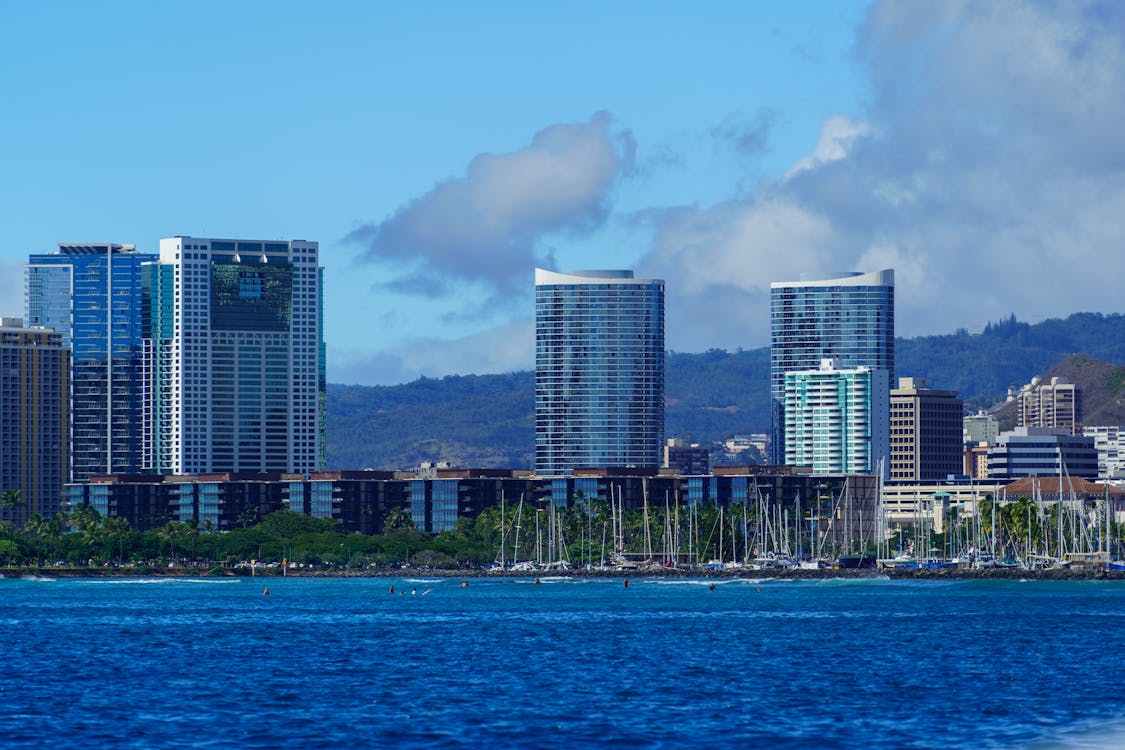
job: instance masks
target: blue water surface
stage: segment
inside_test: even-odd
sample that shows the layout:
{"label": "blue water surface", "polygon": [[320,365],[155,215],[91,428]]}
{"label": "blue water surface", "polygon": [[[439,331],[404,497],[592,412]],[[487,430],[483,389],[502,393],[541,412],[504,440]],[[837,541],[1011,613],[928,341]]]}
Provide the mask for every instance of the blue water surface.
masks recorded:
{"label": "blue water surface", "polygon": [[467,588],[454,579],[146,579],[0,580],[0,745],[7,747],[321,747],[564,748],[805,747],[828,748],[993,747],[1125,747],[1125,582],[823,580],[819,581],[721,580],[633,579],[545,579],[470,579]]}

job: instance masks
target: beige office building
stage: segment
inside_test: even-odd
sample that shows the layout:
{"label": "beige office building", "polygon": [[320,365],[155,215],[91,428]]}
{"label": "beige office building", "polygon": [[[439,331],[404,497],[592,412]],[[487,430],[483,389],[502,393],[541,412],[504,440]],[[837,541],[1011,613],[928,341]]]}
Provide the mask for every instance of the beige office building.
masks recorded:
{"label": "beige office building", "polygon": [[890,390],[890,482],[924,482],[945,480],[947,476],[962,473],[963,465],[963,404],[956,391],[927,389],[922,378],[899,378],[898,388]]}

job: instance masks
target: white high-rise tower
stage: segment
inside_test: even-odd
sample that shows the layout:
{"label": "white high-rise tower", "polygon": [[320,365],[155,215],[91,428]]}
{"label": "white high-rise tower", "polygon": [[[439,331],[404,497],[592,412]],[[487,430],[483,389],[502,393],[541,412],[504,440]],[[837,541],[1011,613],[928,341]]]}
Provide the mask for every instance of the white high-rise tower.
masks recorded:
{"label": "white high-rise tower", "polygon": [[325,376],[322,325],[322,270],[318,265],[318,245],[314,242],[210,239],[180,236],[160,240],[159,261],[145,266],[144,320],[148,337],[148,369],[146,467],[165,473],[184,474],[221,471],[242,472],[309,472],[323,468],[325,452]]}

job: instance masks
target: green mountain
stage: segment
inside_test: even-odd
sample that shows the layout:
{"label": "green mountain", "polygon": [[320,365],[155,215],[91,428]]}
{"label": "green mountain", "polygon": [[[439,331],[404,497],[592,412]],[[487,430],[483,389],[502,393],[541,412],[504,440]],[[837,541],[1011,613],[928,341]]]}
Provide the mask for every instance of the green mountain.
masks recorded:
{"label": "green mountain", "polygon": [[[452,376],[439,379],[424,378],[405,385],[367,387],[329,384],[328,398],[328,463],[330,468],[406,468],[424,461],[446,460],[458,466],[495,467],[531,467],[534,453],[534,383],[531,371],[495,375]],[[1082,314],[1030,324],[1011,319],[989,324],[977,335],[961,330],[952,334],[896,340],[896,375],[925,378],[929,387],[958,390],[970,408],[985,408],[1003,399],[1009,386],[1019,386],[1076,352],[1109,363],[1125,363],[1125,315]],[[766,432],[769,426],[769,349],[729,351],[713,350],[696,354],[669,352],[666,365],[666,434],[706,443],[737,433]]]}

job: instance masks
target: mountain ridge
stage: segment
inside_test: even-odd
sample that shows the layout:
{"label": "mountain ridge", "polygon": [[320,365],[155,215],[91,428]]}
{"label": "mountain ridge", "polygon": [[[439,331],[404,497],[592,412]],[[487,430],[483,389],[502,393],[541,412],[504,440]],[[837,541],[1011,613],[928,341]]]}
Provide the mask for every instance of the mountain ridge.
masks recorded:
{"label": "mountain ridge", "polygon": [[[494,375],[455,375],[392,386],[328,385],[328,467],[334,469],[376,468],[389,469],[408,468],[422,461],[446,460],[458,466],[529,468],[534,458],[534,373],[528,370]],[[1050,319],[1032,325],[1012,317],[987,325],[976,335],[962,329],[949,334],[896,339],[896,377],[923,377],[930,388],[958,390],[969,408],[989,408],[1005,398],[1009,387],[1019,387],[1073,354],[1115,365],[1125,364],[1125,314],[1076,313],[1064,319]],[[730,435],[769,431],[769,347],[730,352],[715,349],[700,353],[666,353],[666,435],[708,443]]]}

